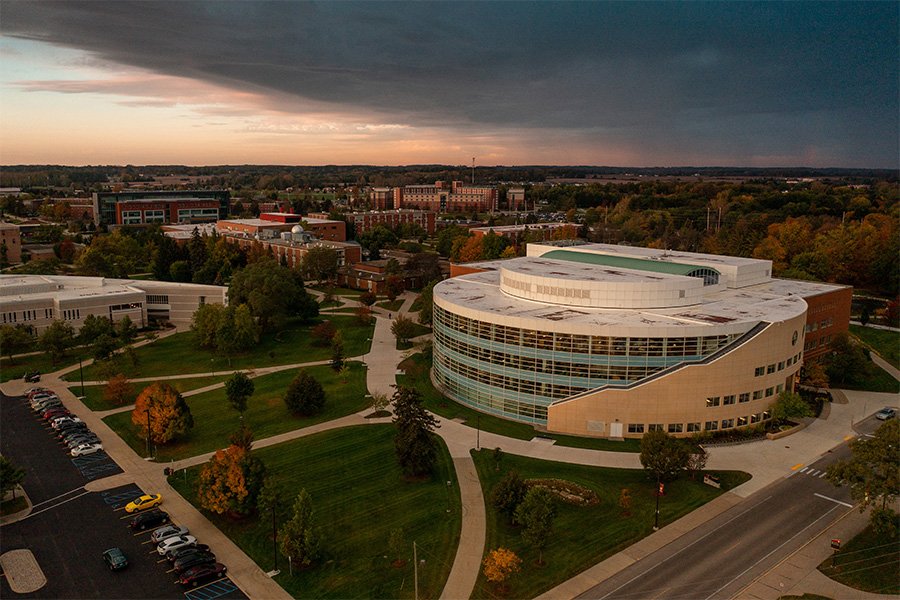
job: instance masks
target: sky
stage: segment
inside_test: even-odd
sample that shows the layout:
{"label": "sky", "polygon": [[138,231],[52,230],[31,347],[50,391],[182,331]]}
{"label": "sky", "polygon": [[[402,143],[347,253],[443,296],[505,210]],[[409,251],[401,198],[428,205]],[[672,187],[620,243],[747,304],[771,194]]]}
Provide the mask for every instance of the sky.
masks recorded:
{"label": "sky", "polygon": [[470,164],[473,157],[478,165],[781,166],[898,168],[900,164],[899,4],[895,2],[449,2],[102,2],[4,2],[0,6],[0,164],[286,164]]}

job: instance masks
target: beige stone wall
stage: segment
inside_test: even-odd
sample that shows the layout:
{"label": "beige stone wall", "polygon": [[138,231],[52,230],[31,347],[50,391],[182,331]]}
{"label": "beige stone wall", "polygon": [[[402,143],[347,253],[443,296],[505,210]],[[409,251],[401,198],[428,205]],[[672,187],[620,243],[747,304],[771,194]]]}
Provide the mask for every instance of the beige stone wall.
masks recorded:
{"label": "beige stone wall", "polygon": [[[622,423],[624,437],[640,437],[640,433],[628,435],[628,423],[644,424],[646,432],[650,424],[663,424],[664,431],[669,424],[682,423],[682,435],[687,436],[687,423],[699,422],[702,428],[707,421],[739,418],[761,413],[769,408],[777,398],[777,393],[766,398],[765,392],[768,387],[776,388],[780,384],[790,389],[795,374],[799,371],[802,360],[778,370],[778,364],[803,351],[805,313],[787,321],[772,324],[750,341],[709,364],[686,366],[668,375],[626,390],[608,389],[550,405],[548,412],[548,430],[553,432],[604,437],[610,436],[610,423]],[[776,369],[774,373],[756,376],[754,370],[774,363]],[[719,406],[707,407],[707,397],[720,396]],[[735,404],[723,405],[721,399],[728,395],[736,395]],[[740,393],[751,393],[751,400],[743,404],[738,401]],[[763,399],[753,400],[753,392],[763,390]],[[792,344],[794,331],[799,335]]]}

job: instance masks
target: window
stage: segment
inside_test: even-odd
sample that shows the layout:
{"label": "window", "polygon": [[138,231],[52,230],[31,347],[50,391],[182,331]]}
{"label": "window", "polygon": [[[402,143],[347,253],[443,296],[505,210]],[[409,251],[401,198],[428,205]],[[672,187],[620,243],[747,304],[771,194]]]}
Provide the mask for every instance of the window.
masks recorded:
{"label": "window", "polygon": [[761,415],[762,414],[759,413],[751,415],[751,423],[757,423],[761,421]]}
{"label": "window", "polygon": [[628,433],[644,433],[644,424],[628,424],[627,429]]}
{"label": "window", "polygon": [[750,393],[741,393],[739,396],[739,402],[742,403],[749,402],[750,400]]}
{"label": "window", "polygon": [[723,419],[721,423],[721,427],[722,429],[733,428],[734,426],[734,419]]}
{"label": "window", "polygon": [[718,422],[716,421],[706,421],[705,424],[704,429],[707,431],[714,431],[718,429]]}
{"label": "window", "polygon": [[700,425],[699,421],[694,423],[688,423],[687,426],[687,432],[697,432],[701,431]]}
{"label": "window", "polygon": [[783,391],[784,387],[784,385],[782,384],[778,384],[776,387],[776,393],[780,393],[779,394]]}
{"label": "window", "polygon": [[775,372],[775,368],[776,366],[774,363],[767,366],[767,374],[771,374]]}
{"label": "window", "polygon": [[157,222],[161,223],[165,221],[165,214],[163,210],[144,210],[144,222],[149,223]]}
{"label": "window", "polygon": [[735,395],[725,395],[723,399],[723,405],[731,405],[735,403]]}
{"label": "window", "polygon": [[708,407],[712,407],[719,406],[720,402],[720,397],[716,396],[717,397],[708,397],[706,400],[706,406]]}
{"label": "window", "polygon": [[168,295],[147,295],[147,304],[169,304],[169,299]]}
{"label": "window", "polygon": [[748,417],[744,416],[745,417],[738,417],[737,420],[737,425],[738,427],[747,425],[748,423]]}
{"label": "window", "polygon": [[663,427],[662,424],[650,424],[648,428],[649,431],[663,431]]}
{"label": "window", "polygon": [[679,423],[675,424],[668,424],[668,433],[682,433],[683,431],[683,424]]}
{"label": "window", "polygon": [[766,388],[766,392],[765,395],[766,397],[770,397],[774,395],[774,388],[772,387],[768,387],[770,388]]}
{"label": "window", "polygon": [[761,376],[765,374],[765,367],[756,367],[754,375],[757,376]]}
{"label": "window", "polygon": [[785,363],[784,361],[780,361],[778,364],[778,369],[779,371],[784,369],[785,367]]}
{"label": "window", "polygon": [[763,395],[763,390],[757,390],[753,392],[753,399],[755,400],[762,399]]}

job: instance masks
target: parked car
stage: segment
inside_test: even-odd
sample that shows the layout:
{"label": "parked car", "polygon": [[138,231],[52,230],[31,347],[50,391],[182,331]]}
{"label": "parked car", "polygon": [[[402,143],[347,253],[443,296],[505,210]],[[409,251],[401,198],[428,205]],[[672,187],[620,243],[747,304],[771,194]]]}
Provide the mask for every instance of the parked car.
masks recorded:
{"label": "parked car", "polygon": [[170,524],[152,531],[150,538],[154,543],[158,543],[170,537],[181,535],[186,535],[190,533],[188,528],[183,526],[179,526],[172,524]]}
{"label": "parked car", "polygon": [[63,414],[55,416],[50,419],[50,424],[53,429],[58,430],[64,425],[69,423],[73,424],[82,423],[81,419],[69,413],[70,414]]}
{"label": "parked car", "polygon": [[51,397],[56,397],[55,391],[45,388],[35,390],[28,395],[28,399],[32,404],[38,401]]}
{"label": "parked car", "polygon": [[[98,437],[93,435],[74,438],[67,443],[67,447],[71,453],[71,451],[79,447],[87,445],[100,445],[100,449],[102,449],[102,443]],[[94,453],[92,452],[87,452],[87,454]]]}
{"label": "parked car", "polygon": [[179,574],[198,566],[213,564],[216,562],[216,558],[213,553],[205,552],[197,552],[199,553],[190,554],[174,561],[173,566],[175,572]]}
{"label": "parked car", "polygon": [[118,546],[104,551],[102,555],[105,562],[110,570],[114,571],[123,569],[128,566],[127,558],[122,550]]}
{"label": "parked car", "polygon": [[223,577],[227,572],[227,567],[219,562],[214,564],[195,567],[186,571],[180,575],[178,581],[181,585],[186,586],[194,587],[202,583]]}
{"label": "parked car", "polygon": [[157,506],[162,503],[162,498],[161,494],[150,494],[148,495],[143,495],[135,499],[126,505],[125,509],[126,513],[132,513],[138,511],[146,510]]}
{"label": "parked car", "polygon": [[885,407],[879,411],[875,415],[876,419],[883,421],[889,420],[895,417],[897,413],[896,409],[889,407]]}
{"label": "parked car", "polygon": [[76,434],[85,433],[89,432],[86,424],[82,423],[71,423],[69,424],[64,424],[58,428],[56,434],[58,439],[63,440]]}
{"label": "parked car", "polygon": [[157,544],[157,550],[160,555],[165,555],[166,552],[187,546],[192,546],[196,544],[196,537],[189,535],[181,535],[169,538],[163,540]]}
{"label": "parked car", "polygon": [[62,402],[56,395],[44,398],[35,401],[32,405],[32,409],[36,412],[42,412],[46,410],[52,406],[62,406]]}
{"label": "parked car", "polygon": [[57,407],[46,410],[41,416],[47,421],[52,423],[55,419],[62,418],[68,418],[72,417],[71,412],[67,409],[63,407]]}
{"label": "parked car", "polygon": [[145,530],[152,527],[156,527],[162,524],[168,523],[170,519],[169,515],[163,511],[157,509],[142,513],[141,513],[134,517],[130,523],[130,527],[135,530]]}
{"label": "parked car", "polygon": [[62,437],[62,441],[67,445],[71,446],[73,442],[80,440],[88,440],[97,436],[93,433],[85,428],[83,429],[67,430]]}
{"label": "parked car", "polygon": [[53,392],[47,388],[38,386],[36,387],[30,388],[24,392],[24,396],[29,400],[30,400],[32,396],[38,393],[45,392]]}
{"label": "parked car", "polygon": [[165,556],[168,561],[173,563],[180,558],[197,553],[210,552],[209,546],[205,544],[195,544],[197,545],[182,548],[167,552]]}
{"label": "parked car", "polygon": [[90,443],[88,444],[82,444],[77,446],[70,451],[70,454],[74,457],[87,455],[95,453],[103,449],[102,444],[98,443]]}
{"label": "parked car", "polygon": [[41,375],[40,371],[32,371],[24,374],[24,381],[27,382],[32,383],[40,381]]}

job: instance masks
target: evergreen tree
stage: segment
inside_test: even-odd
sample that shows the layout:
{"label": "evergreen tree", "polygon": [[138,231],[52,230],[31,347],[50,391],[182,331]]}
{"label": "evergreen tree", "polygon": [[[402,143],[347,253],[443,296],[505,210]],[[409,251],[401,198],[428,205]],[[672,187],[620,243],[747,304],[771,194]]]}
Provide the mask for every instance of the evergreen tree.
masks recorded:
{"label": "evergreen tree", "polygon": [[282,554],[288,556],[292,562],[296,562],[303,566],[308,566],[318,559],[320,554],[321,537],[314,523],[312,501],[310,496],[305,489],[301,489],[294,503],[292,517],[283,527],[279,533],[279,537]]}
{"label": "evergreen tree", "polygon": [[395,449],[399,463],[405,475],[412,477],[424,476],[432,471],[437,455],[437,446],[431,434],[439,426],[435,418],[423,408],[418,390],[399,385],[393,396],[394,412],[393,422],[397,429],[395,440]]}

